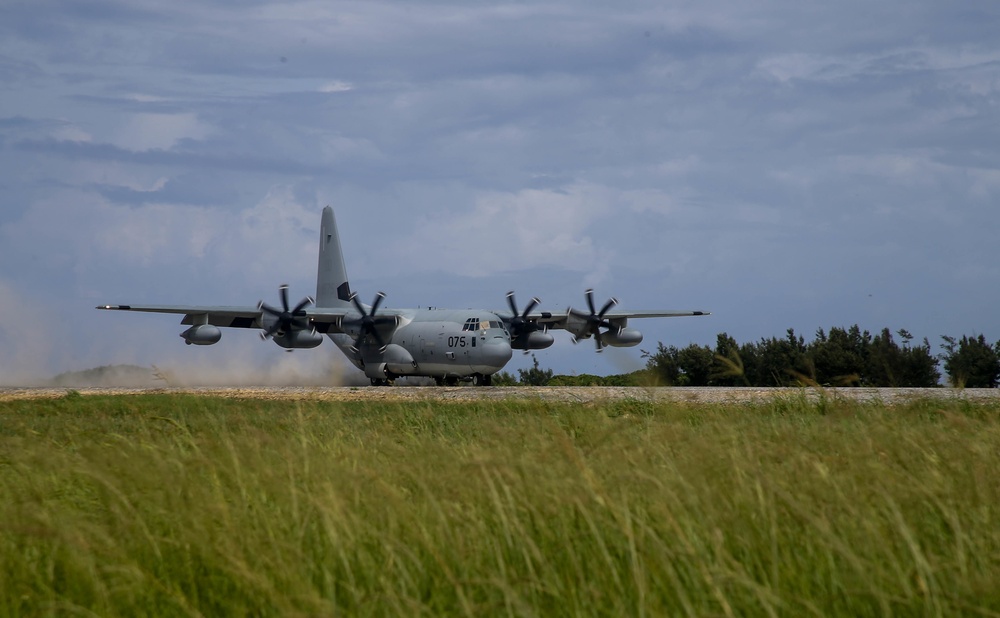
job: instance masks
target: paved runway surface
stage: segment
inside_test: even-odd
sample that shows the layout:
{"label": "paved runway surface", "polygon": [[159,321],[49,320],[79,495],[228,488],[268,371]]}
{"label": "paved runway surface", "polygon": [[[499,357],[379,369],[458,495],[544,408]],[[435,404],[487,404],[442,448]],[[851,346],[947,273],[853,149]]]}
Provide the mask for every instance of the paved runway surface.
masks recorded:
{"label": "paved runway surface", "polygon": [[371,400],[458,401],[516,399],[537,399],[580,403],[616,400],[675,401],[703,403],[741,403],[760,402],[777,397],[842,398],[863,401],[881,401],[890,405],[916,398],[958,399],[980,401],[1000,398],[1000,389],[970,389],[836,388],[824,389],[804,388],[708,387],[672,387],[652,388],[630,387],[399,387],[223,387],[111,388],[99,387],[62,388],[34,387],[28,388],[0,387],[0,401],[61,397],[72,391],[85,395],[134,395],[159,393],[188,394],[242,398],[347,401]]}

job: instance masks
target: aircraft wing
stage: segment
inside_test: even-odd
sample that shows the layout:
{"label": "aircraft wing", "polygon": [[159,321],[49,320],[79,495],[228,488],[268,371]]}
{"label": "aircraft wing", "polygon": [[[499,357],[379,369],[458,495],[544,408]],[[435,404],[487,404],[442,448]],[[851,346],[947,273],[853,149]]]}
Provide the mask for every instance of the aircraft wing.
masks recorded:
{"label": "aircraft wing", "polygon": [[[99,305],[96,309],[107,310],[175,314],[183,315],[181,324],[192,325],[196,323],[204,323],[221,327],[262,329],[263,325],[262,311],[259,307],[236,306],[200,306],[178,305]],[[343,332],[340,326],[342,319],[353,311],[349,309],[313,308],[305,310],[305,318],[315,325],[317,331],[325,333],[336,333]]]}
{"label": "aircraft wing", "polygon": [[[634,310],[630,311],[616,310],[609,310],[604,315],[604,319],[616,325],[623,325],[631,318],[654,318],[699,316],[710,315],[710,312],[693,310]],[[537,323],[551,329],[565,329],[575,316],[581,314],[586,315],[587,312],[571,309],[560,312],[534,312],[525,316],[528,321]]]}
{"label": "aircraft wing", "polygon": [[635,310],[629,311],[614,309],[618,301],[612,297],[598,312],[593,302],[592,290],[587,290],[586,295],[588,311],[571,308],[561,312],[532,311],[539,301],[534,297],[523,313],[518,313],[512,292],[507,295],[511,313],[498,313],[510,329],[513,348],[526,350],[547,348],[555,341],[547,331],[554,329],[567,330],[573,337],[574,342],[584,339],[594,338],[599,353],[606,345],[618,347],[627,347],[636,345],[642,341],[642,333],[636,329],[628,327],[628,319],[697,316],[710,315],[707,311],[689,310]]}
{"label": "aircraft wing", "polygon": [[207,323],[215,326],[243,328],[261,328],[261,310],[256,307],[224,306],[153,305],[100,305],[95,308],[102,310],[130,311],[156,313],[179,314],[184,315],[181,324],[194,324],[194,316],[207,316]]}

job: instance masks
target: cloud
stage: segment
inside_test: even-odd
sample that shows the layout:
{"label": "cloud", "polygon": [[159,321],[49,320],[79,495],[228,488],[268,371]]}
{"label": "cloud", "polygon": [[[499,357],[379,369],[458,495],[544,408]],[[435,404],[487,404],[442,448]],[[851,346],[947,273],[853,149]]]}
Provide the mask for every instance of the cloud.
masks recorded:
{"label": "cloud", "polygon": [[[756,71],[779,81],[805,80],[819,82],[832,82],[864,78],[933,72],[947,74],[948,79],[960,80],[967,71],[996,66],[1000,61],[1000,54],[995,50],[971,49],[943,49],[923,47],[906,47],[871,53],[832,54],[800,53],[782,54],[764,57],[757,62]],[[986,90],[996,89],[996,80],[993,85]]]}
{"label": "cloud", "polygon": [[333,80],[324,83],[319,88],[319,92],[328,93],[346,92],[354,89],[354,86],[350,83],[338,80]]}
{"label": "cloud", "polygon": [[582,271],[592,270],[606,256],[599,253],[587,230],[599,218],[610,214],[611,202],[607,190],[597,186],[579,185],[560,190],[523,190],[512,193],[488,192],[479,195],[470,211],[455,210],[421,218],[409,239],[397,251],[397,255],[419,255],[431,243],[436,247],[434,267],[458,274],[472,275],[531,268],[538,265]]}
{"label": "cloud", "polygon": [[140,151],[127,150],[114,145],[49,139],[51,140],[26,140],[16,143],[16,149],[28,152],[60,156],[82,161],[102,160],[132,164],[181,168],[185,169],[214,168],[223,171],[257,172],[278,175],[319,173],[327,168],[311,164],[257,156],[256,154],[244,154],[236,156],[226,156],[221,153],[208,155],[195,152],[180,152],[156,149]]}
{"label": "cloud", "polygon": [[[830,316],[915,320],[958,335],[963,325],[989,322],[982,309],[1000,302],[988,279],[998,215],[1000,51],[993,5],[761,3],[669,4],[642,1],[623,8],[599,3],[499,4],[293,1],[289,3],[163,2],[107,0],[86,6],[12,4],[0,25],[0,134],[0,265],[8,293],[53,307],[51,319],[80,325],[65,340],[65,348],[115,353],[115,341],[146,351],[159,336],[176,346],[176,324],[143,320],[138,340],[128,337],[132,325],[78,310],[109,298],[156,302],[255,302],[286,282],[303,295],[312,291],[319,209],[328,202],[336,208],[353,277],[398,283],[394,295],[465,303],[466,291],[491,302],[511,287],[530,288],[553,302],[578,301],[582,285],[656,305],[664,300],[709,299],[721,329],[770,336],[800,320],[809,332]],[[886,291],[877,311],[854,303],[859,286]],[[706,326],[670,323],[662,332],[676,338]],[[113,329],[114,341],[90,338],[101,329]]]}
{"label": "cloud", "polygon": [[121,119],[120,124],[111,131],[111,136],[108,141],[121,148],[134,151],[161,150],[168,150],[182,140],[188,139],[201,140],[211,134],[213,128],[198,119],[197,115],[192,113],[182,114],[163,114],[145,113],[143,114],[130,114]]}

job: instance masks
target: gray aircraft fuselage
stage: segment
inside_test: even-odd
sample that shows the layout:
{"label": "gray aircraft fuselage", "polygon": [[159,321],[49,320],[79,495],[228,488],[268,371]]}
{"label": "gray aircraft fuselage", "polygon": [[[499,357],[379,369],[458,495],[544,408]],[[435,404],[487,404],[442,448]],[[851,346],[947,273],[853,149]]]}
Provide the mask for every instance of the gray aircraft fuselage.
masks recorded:
{"label": "gray aircraft fuselage", "polygon": [[397,316],[398,326],[380,329],[384,346],[367,336],[361,346],[355,350],[355,341],[360,329],[347,324],[343,327],[346,333],[329,333],[330,338],[353,364],[375,381],[388,376],[426,376],[446,381],[469,377],[489,376],[501,370],[512,357],[510,337],[502,319],[494,313],[480,310],[425,309],[403,310]]}

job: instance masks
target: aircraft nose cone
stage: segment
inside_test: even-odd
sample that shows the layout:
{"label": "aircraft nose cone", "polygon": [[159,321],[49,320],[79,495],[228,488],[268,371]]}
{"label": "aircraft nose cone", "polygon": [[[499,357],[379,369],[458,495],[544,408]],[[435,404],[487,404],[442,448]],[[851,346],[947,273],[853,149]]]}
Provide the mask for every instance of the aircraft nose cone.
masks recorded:
{"label": "aircraft nose cone", "polygon": [[484,344],[482,352],[484,364],[490,367],[499,368],[503,367],[512,357],[512,349],[509,343],[500,339],[495,339]]}

